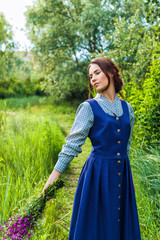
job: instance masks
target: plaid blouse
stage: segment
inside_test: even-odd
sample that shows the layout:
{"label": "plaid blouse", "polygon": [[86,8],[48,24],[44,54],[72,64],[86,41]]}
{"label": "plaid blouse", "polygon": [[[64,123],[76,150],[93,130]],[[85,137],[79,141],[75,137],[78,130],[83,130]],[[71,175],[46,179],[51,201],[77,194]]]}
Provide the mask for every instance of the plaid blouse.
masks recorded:
{"label": "plaid blouse", "polygon": [[[94,115],[91,107],[89,103],[87,102],[82,102],[78,107],[76,113],[75,121],[74,122],[71,130],[70,133],[65,139],[66,144],[62,146],[62,151],[60,152],[58,156],[58,160],[55,166],[54,167],[55,170],[62,173],[68,164],[68,163],[72,161],[73,158],[78,156],[78,154],[82,152],[82,148],[81,147],[84,143],[87,137],[88,137],[89,131],[92,126],[94,122]],[[113,116],[120,116],[123,114],[123,110],[120,99],[118,97],[116,93],[116,95],[113,103],[112,103],[105,97],[98,93],[97,94],[95,98],[94,98],[105,112]],[[129,113],[131,129],[127,147],[127,153],[129,157],[129,155],[131,140],[135,116],[134,117],[134,112],[132,106],[127,102]]]}

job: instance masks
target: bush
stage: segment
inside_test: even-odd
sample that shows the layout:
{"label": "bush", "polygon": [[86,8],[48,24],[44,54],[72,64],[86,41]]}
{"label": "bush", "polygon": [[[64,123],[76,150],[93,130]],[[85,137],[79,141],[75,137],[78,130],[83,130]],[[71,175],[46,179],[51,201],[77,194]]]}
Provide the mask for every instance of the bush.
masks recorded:
{"label": "bush", "polygon": [[44,96],[45,94],[41,87],[41,81],[44,81],[41,78],[33,81],[30,77],[28,77],[22,81],[18,80],[13,77],[12,77],[7,80],[0,80],[0,98],[4,99],[5,98],[12,97],[29,96],[37,95],[40,96]]}
{"label": "bush", "polygon": [[131,104],[133,107],[135,111],[136,120],[135,125],[135,130],[138,134],[135,134],[136,142],[139,142],[140,145],[143,140],[146,144],[150,143],[154,143],[160,141],[160,137],[158,129],[160,128],[160,94],[159,96],[160,90],[160,82],[159,78],[160,74],[160,58],[159,60],[160,45],[155,49],[155,53],[152,57],[152,64],[150,67],[150,72],[146,74],[142,88],[142,89],[137,88],[136,84],[134,83],[130,84],[131,94],[128,100]]}

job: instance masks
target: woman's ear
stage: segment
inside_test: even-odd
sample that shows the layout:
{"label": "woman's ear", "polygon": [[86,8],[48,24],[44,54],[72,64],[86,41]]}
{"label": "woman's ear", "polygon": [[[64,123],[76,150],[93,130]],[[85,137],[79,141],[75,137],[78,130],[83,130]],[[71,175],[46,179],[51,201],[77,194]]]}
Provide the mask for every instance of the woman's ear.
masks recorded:
{"label": "woman's ear", "polygon": [[111,78],[115,77],[114,76],[114,74],[112,73],[108,73]]}

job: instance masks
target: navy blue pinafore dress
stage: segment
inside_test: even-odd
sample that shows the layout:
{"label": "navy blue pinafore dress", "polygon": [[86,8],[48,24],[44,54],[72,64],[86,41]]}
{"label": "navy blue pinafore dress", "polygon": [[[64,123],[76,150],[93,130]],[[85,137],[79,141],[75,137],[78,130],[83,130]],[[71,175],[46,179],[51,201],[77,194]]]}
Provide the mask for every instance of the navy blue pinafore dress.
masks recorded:
{"label": "navy blue pinafore dress", "polygon": [[88,101],[92,108],[94,116],[94,123],[89,132],[89,137],[92,143],[92,150],[82,169],[78,183],[75,195],[72,215],[69,236],[68,240],[141,240],[135,195],[130,163],[126,152],[130,131],[130,124],[129,113],[127,103],[122,99],[123,115],[119,117],[110,115],[104,112],[95,99],[91,99],[86,101]]}

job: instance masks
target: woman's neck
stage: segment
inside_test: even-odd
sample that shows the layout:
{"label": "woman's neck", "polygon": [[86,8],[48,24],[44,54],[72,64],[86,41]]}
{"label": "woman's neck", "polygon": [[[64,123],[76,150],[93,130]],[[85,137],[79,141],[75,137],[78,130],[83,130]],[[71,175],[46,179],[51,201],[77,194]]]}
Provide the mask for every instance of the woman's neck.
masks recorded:
{"label": "woman's neck", "polygon": [[108,99],[111,103],[113,103],[116,95],[115,87],[111,85],[110,85],[108,89],[103,91],[104,92],[99,93]]}

